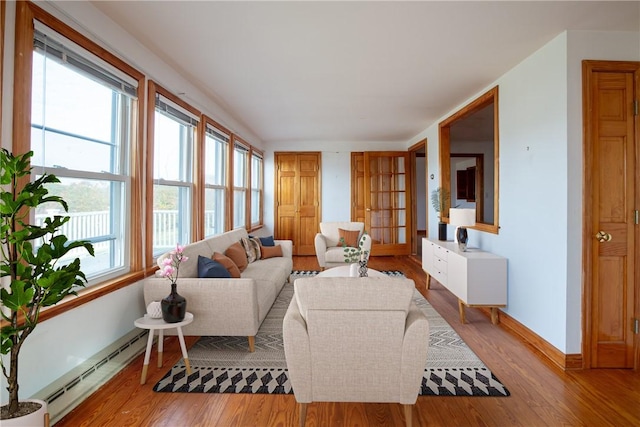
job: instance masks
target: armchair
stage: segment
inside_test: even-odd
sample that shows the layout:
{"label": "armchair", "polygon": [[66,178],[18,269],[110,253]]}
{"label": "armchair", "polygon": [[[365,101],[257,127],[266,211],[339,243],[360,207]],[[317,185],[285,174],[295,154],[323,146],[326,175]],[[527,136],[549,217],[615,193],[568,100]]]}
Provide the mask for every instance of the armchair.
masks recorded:
{"label": "armchair", "polygon": [[358,242],[362,241],[362,250],[367,252],[367,260],[370,254],[372,241],[370,236],[364,233],[364,223],[360,222],[320,222],[320,232],[316,234],[314,243],[316,254],[320,268],[322,269],[345,265],[344,248],[340,242],[340,234],[339,229],[359,232]]}
{"label": "armchair", "polygon": [[429,338],[429,324],[427,318],[412,300],[415,284],[410,279],[379,277],[357,278],[315,277],[296,280],[294,284],[295,293],[283,320],[283,341],[289,377],[296,400],[300,403],[300,427],[305,425],[307,404],[313,402],[397,402],[403,404],[406,427],[412,424],[412,408],[417,399],[425,369]]}

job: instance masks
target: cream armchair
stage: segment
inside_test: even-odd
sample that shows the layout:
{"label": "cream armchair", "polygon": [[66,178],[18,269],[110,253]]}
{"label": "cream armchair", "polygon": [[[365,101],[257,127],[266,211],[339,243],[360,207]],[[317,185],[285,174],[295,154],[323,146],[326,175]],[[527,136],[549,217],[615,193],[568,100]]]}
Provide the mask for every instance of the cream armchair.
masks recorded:
{"label": "cream armchair", "polygon": [[429,338],[429,324],[427,318],[412,300],[416,284],[410,279],[378,277],[357,278],[315,277],[296,280],[294,284],[295,293],[283,320],[283,339],[289,379],[296,399],[300,404],[300,426],[304,426],[307,404],[313,402],[396,402],[404,405],[406,427],[412,424],[412,408],[417,399],[425,369]]}
{"label": "cream armchair", "polygon": [[320,222],[320,232],[315,235],[315,249],[318,262],[321,269],[345,265],[345,256],[344,248],[340,242],[340,236],[339,229],[351,231],[357,230],[359,233],[358,243],[362,240],[362,250],[367,252],[367,260],[370,253],[372,241],[370,236],[364,233],[364,223],[360,222]]}

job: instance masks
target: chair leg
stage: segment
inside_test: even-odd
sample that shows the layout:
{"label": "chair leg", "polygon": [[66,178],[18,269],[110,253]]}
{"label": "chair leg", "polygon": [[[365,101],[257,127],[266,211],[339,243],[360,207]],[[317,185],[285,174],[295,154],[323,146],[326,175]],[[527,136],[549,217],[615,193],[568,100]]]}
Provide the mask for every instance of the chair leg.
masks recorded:
{"label": "chair leg", "polygon": [[248,336],[248,343],[250,353],[255,351],[255,336]]}
{"label": "chair leg", "polygon": [[304,427],[306,421],[307,403],[300,403],[299,423],[299,425],[300,427]]}
{"label": "chair leg", "polygon": [[411,427],[412,425],[412,411],[413,405],[405,404],[403,404],[404,409],[405,421],[405,426],[407,427]]}

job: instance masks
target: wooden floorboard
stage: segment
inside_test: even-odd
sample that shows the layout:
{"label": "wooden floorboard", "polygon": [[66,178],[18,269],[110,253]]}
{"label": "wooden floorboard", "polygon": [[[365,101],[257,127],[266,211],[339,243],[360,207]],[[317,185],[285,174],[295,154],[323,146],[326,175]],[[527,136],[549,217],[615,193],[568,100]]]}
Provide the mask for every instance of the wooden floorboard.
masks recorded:
{"label": "wooden floorboard", "polygon": [[[511,397],[419,397],[413,410],[414,426],[618,426],[640,426],[640,372],[613,369],[564,372],[542,357],[527,344],[498,326],[493,325],[485,314],[474,308],[467,308],[467,324],[459,323],[457,299],[437,282],[432,280],[430,290],[426,290],[425,276],[418,261],[409,257],[372,257],[370,267],[379,270],[401,270],[416,283],[417,288],[509,390]],[[166,337],[163,368],[156,368],[156,353],[152,353],[146,385],[139,384],[143,355],[138,357],[113,379],[55,425],[58,427],[97,426],[206,426],[227,427],[298,426],[298,409],[294,396],[172,393],[154,393],[152,388],[182,355],[176,337]],[[313,403],[308,406],[306,426],[404,426],[403,408],[396,404],[346,403]],[[294,257],[294,270],[319,270],[315,257]],[[186,337],[187,345],[191,346],[198,338]]]}

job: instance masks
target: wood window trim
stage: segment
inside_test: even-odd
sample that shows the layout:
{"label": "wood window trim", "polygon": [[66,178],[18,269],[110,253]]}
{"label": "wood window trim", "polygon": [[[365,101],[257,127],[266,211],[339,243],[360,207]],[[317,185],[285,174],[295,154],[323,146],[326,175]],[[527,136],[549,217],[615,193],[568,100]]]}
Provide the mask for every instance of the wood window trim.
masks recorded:
{"label": "wood window trim", "polygon": [[[206,114],[202,114],[201,121],[202,125],[199,132],[199,141],[198,145],[201,155],[197,156],[194,163],[196,169],[197,179],[201,184],[198,190],[198,196],[202,202],[202,214],[198,216],[198,221],[197,228],[198,230],[196,238],[201,241],[204,237],[204,219],[205,197],[205,170],[206,168],[204,163],[206,159],[205,147],[206,137],[206,129],[208,125],[230,136],[228,145],[226,152],[226,157],[224,160],[228,170],[230,161],[230,150],[232,142],[232,137],[233,133],[228,129]],[[224,218],[224,231],[228,230],[227,220],[230,214],[229,209],[229,178],[227,174],[225,185],[225,211],[223,212]]]}
{"label": "wood window trim", "polygon": [[[145,75],[111,53],[31,2],[19,1],[16,5],[15,32],[13,118],[12,150],[16,153],[23,153],[31,150],[31,86],[34,28],[33,20],[37,20],[97,56],[108,62],[138,81],[136,114],[137,118],[132,124],[132,133],[136,137],[129,147],[131,167],[130,175],[131,185],[131,202],[130,211],[131,217],[130,232],[131,236],[142,236],[142,204],[144,164],[141,154],[143,150],[143,122],[145,79]],[[79,291],[77,297],[69,297],[58,304],[47,308],[41,312],[40,321],[49,319],[115,291],[130,285],[151,274],[153,269],[143,269],[142,255],[139,249],[141,242],[131,238],[129,247],[130,259],[130,272]],[[2,1],[2,13],[3,31],[5,15],[4,10],[5,5]]]}
{"label": "wood window trim", "polygon": [[145,223],[148,224],[145,243],[146,253],[146,265],[154,265],[153,244],[153,184],[154,142],[155,108],[156,93],[161,95],[200,119],[194,133],[193,152],[194,159],[192,169],[192,200],[191,205],[194,218],[191,222],[191,233],[193,242],[201,239],[203,231],[199,232],[199,223],[204,221],[203,217],[204,213],[204,177],[196,167],[204,160],[199,159],[203,128],[202,113],[153,80],[148,80],[147,99],[148,103],[147,120],[146,181],[146,195],[145,202],[146,206]]}
{"label": "wood window trim", "polygon": [[[499,118],[499,110],[498,105],[499,94],[498,85],[491,89],[444,120],[439,125],[439,151],[440,173],[440,186],[446,189],[452,194],[450,172],[450,126],[456,121],[466,117],[480,110],[493,102],[494,120],[494,157],[493,161],[494,167],[494,196],[493,217],[494,219],[492,224],[484,223],[476,223],[476,225],[470,228],[495,234],[499,234]],[[448,210],[448,206],[442,214],[441,220],[446,223],[449,223]]]}

